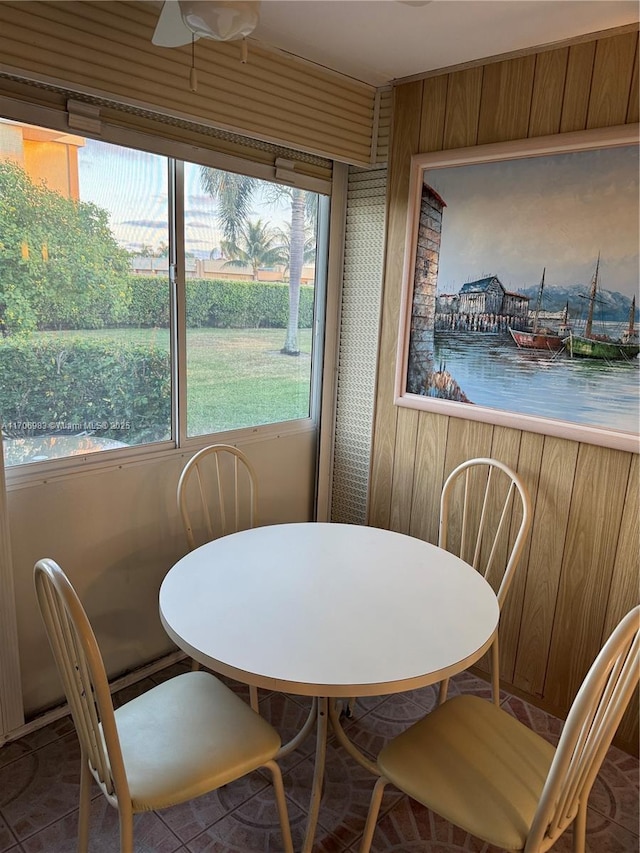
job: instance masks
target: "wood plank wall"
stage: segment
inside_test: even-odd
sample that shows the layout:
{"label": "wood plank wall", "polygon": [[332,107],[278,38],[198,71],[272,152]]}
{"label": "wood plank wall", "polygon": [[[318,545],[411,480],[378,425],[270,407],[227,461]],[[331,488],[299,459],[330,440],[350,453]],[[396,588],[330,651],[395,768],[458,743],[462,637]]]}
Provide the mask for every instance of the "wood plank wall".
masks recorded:
{"label": "wood plank wall", "polygon": [[[436,541],[439,493],[445,476],[463,459],[485,455],[499,458],[519,471],[529,486],[535,508],[532,530],[503,614],[501,624],[501,673],[505,687],[554,713],[564,716],[593,658],[621,616],[637,603],[639,571],[638,497],[639,471],[637,455],[562,439],[393,406],[393,390],[411,154],[634,122],[638,122],[638,33],[634,30],[439,75],[395,87],[388,202],[388,229],[368,523]],[[623,721],[616,742],[637,753],[637,701]]]}

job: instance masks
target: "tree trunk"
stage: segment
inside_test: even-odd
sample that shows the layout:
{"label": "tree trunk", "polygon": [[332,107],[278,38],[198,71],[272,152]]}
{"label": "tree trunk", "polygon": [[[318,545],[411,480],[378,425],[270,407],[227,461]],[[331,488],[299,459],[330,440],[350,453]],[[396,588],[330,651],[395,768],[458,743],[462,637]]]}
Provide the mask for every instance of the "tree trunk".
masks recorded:
{"label": "tree trunk", "polygon": [[300,289],[304,251],[305,234],[304,230],[305,218],[305,203],[304,192],[299,189],[292,189],[291,225],[290,248],[289,313],[286,339],[282,352],[291,355],[299,355],[298,336],[298,328]]}

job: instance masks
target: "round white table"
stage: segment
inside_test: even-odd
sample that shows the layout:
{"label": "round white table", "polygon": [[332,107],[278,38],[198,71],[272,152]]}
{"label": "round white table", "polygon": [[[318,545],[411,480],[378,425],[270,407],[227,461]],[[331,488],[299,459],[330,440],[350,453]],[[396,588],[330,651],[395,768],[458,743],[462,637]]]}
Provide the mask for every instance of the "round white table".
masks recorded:
{"label": "round white table", "polygon": [[302,732],[281,750],[286,753],[299,744],[317,720],[316,764],[304,852],[312,848],[320,801],[329,715],[341,745],[373,773],[376,767],[351,744],[341,727],[332,699],[398,693],[441,681],[475,663],[490,646],[498,626],[499,612],[496,596],[484,578],[460,558],[419,539],[373,527],[320,523],[302,523],[259,527],[213,540],[184,556],[166,575],[159,593],[160,618],[167,633],[181,649],[208,668],[260,688],[317,697],[314,709]]}

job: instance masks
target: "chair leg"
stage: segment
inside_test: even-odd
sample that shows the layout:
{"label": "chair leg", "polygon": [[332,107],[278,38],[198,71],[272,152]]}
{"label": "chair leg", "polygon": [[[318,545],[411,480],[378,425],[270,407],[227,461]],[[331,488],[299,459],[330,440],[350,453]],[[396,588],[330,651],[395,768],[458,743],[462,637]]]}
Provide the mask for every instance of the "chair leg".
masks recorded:
{"label": "chair leg", "polygon": [[259,713],[258,687],[251,685],[249,686],[250,704],[251,708],[257,713]]}
{"label": "chair leg", "polygon": [[498,635],[496,634],[494,641],[491,647],[491,672],[492,694],[493,704],[499,707],[500,705],[500,691],[499,668],[499,650]]}
{"label": "chair leg", "polygon": [[78,823],[78,853],[88,853],[89,831],[90,807],[91,800],[90,796],[91,784],[91,775],[86,757],[82,754],[81,759],[80,792]]}
{"label": "chair leg", "polygon": [[369,853],[374,834],[384,789],[388,781],[385,777],[381,776],[377,781],[374,787],[364,831],[363,837],[360,846],[359,853]]}
{"label": "chair leg", "polygon": [[580,804],[576,817],[573,823],[573,853],[585,853],[586,843],[587,800],[586,797]]}
{"label": "chair leg", "polygon": [[293,853],[293,845],[288,814],[281,771],[279,765],[274,761],[269,761],[265,765],[271,772],[281,828],[283,839],[283,847],[284,853]]}
{"label": "chair leg", "polygon": [[127,803],[125,807],[118,803],[118,808],[120,827],[120,853],[134,853],[133,830],[133,814],[131,804]]}
{"label": "chair leg", "polygon": [[448,687],[449,679],[447,678],[440,682],[439,687],[438,701],[438,705],[442,705],[446,700],[448,691]]}

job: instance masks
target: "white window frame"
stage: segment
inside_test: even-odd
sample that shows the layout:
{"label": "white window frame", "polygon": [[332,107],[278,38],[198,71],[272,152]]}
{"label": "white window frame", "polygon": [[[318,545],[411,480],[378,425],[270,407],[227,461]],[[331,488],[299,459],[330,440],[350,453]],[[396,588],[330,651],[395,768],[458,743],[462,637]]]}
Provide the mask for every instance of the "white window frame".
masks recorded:
{"label": "white window frame", "polygon": [[[333,365],[324,365],[325,305],[330,286],[328,277],[331,243],[340,242],[344,231],[329,220],[333,181],[296,173],[294,169],[282,169],[281,157],[272,165],[266,164],[119,126],[103,120],[99,124],[99,132],[83,129],[82,134],[88,138],[167,157],[169,164],[168,184],[172,256],[170,262],[171,319],[170,323],[172,386],[171,424],[173,439],[128,448],[103,451],[77,456],[7,467],[5,471],[7,489],[90,473],[100,469],[152,461],[168,455],[194,451],[209,443],[214,435],[217,441],[245,443],[290,434],[318,430],[320,425],[323,375],[329,375]],[[184,247],[184,213],[183,182],[185,162],[243,174],[263,180],[295,187],[320,194],[322,213],[318,218],[316,278],[316,295],[312,341],[312,364],[309,417],[190,437],[186,435],[186,351],[186,335],[180,319],[185,315]],[[0,117],[64,132],[70,131],[67,112],[6,97],[0,95]],[[176,215],[176,222],[171,222],[172,208]],[[336,289],[339,283],[334,281],[332,289]]]}

